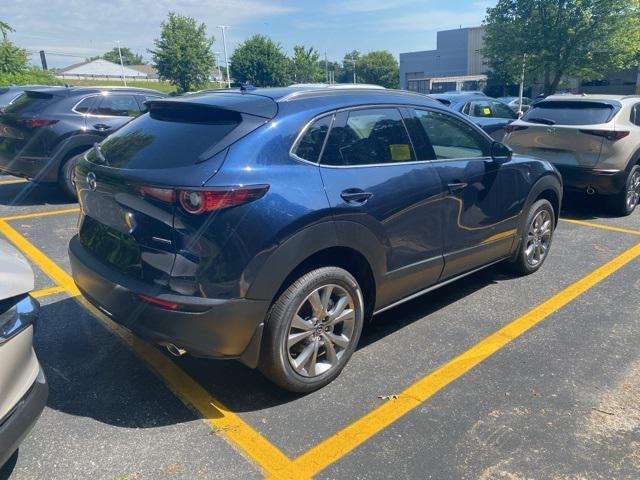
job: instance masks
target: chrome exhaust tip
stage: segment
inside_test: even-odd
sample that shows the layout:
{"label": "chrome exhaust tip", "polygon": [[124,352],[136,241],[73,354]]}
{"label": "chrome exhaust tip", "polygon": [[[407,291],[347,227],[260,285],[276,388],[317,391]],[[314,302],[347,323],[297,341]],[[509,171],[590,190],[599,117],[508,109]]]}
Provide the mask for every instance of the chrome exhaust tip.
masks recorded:
{"label": "chrome exhaust tip", "polygon": [[594,195],[596,192],[595,188],[591,186],[588,186],[586,191],[588,195]]}
{"label": "chrome exhaust tip", "polygon": [[173,344],[168,344],[166,347],[169,353],[174,356],[179,357],[180,357],[186,354],[188,352],[184,349],[180,348]]}

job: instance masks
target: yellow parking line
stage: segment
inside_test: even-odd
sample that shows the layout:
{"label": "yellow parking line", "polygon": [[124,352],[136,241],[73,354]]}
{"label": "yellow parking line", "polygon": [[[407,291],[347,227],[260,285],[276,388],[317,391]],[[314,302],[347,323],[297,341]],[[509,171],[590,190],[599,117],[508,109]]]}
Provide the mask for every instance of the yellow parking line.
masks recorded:
{"label": "yellow parking line", "polygon": [[28,213],[9,216],[4,217],[0,217],[0,220],[5,221],[12,221],[21,219],[32,218],[54,215],[58,215],[62,214],[79,212],[79,208],[77,207],[62,209]]}
{"label": "yellow parking line", "polygon": [[16,178],[12,179],[6,180],[1,180],[0,182],[0,186],[3,185],[15,184],[28,182],[28,180],[23,178]]}
{"label": "yellow parking line", "polygon": [[468,350],[424,377],[406,389],[395,399],[391,399],[309,450],[295,459],[289,468],[272,477],[282,479],[298,476],[311,477],[324,469],[400,418],[470,370],[534,326],[627,264],[640,256],[640,243],[639,243],[578,281],[569,286],[546,301],[487,337]]}
{"label": "yellow parking line", "polygon": [[33,291],[29,294],[34,298],[40,298],[54,294],[66,292],[65,287],[59,286],[54,286],[45,288]]}
{"label": "yellow parking line", "polygon": [[81,296],[71,277],[54,262],[26,239],[5,221],[0,219],[0,233],[3,234],[51,278],[88,310],[109,330],[118,336],[154,371],[162,378],[169,387],[185,404],[194,408],[202,415],[204,420],[217,432],[229,440],[239,449],[241,453],[259,465],[269,476],[286,468],[291,464],[291,460],[275,446],[233,412],[212,396],[199,384],[152,345],[138,338],[100,312]]}
{"label": "yellow parking line", "polygon": [[621,233],[625,233],[637,235],[640,235],[640,230],[617,227],[598,223],[597,223],[565,218],[562,218],[559,220],[569,223],[585,226],[607,230]]}

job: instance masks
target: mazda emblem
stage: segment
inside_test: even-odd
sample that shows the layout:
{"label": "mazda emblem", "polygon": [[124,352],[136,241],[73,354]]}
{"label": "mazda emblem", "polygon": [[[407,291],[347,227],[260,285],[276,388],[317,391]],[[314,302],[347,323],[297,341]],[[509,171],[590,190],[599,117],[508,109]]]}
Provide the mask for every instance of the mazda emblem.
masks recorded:
{"label": "mazda emblem", "polygon": [[97,187],[96,175],[92,172],[89,172],[86,177],[86,181],[90,190],[95,191]]}

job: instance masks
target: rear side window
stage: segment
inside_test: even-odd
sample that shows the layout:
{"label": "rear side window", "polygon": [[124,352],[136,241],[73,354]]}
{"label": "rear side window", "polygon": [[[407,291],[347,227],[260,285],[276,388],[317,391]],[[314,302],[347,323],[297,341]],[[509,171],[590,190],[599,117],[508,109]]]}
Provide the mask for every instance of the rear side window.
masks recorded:
{"label": "rear side window", "polygon": [[91,107],[95,99],[95,97],[91,96],[93,97],[88,97],[84,99],[75,106],[74,109],[76,112],[84,114],[90,113],[91,109]]}
{"label": "rear side window", "polygon": [[337,117],[327,140],[321,163],[325,165],[346,166],[395,163],[415,160],[409,137],[398,109],[387,108],[385,109],[370,109],[351,111],[346,119]]}
{"label": "rear side window", "polygon": [[309,126],[299,141],[293,153],[300,158],[312,162],[317,162],[320,156],[323,145],[333,117],[334,116],[330,115],[319,119]]}
{"label": "rear side window", "polygon": [[583,101],[544,101],[537,104],[524,115],[523,120],[532,123],[539,123],[545,125],[595,125],[609,122],[617,111],[613,105],[602,103]]}
{"label": "rear side window", "polygon": [[416,110],[416,114],[431,144],[437,159],[478,158],[488,156],[488,142],[477,132],[471,127],[467,125],[462,121],[446,114],[430,111]]}
{"label": "rear side window", "polygon": [[97,98],[91,112],[93,115],[116,116],[124,117],[137,116],[140,112],[140,108],[134,96],[130,95],[108,95]]}
{"label": "rear side window", "polygon": [[635,125],[640,126],[640,103],[638,103],[633,106],[631,110],[631,116],[630,121],[635,124]]}
{"label": "rear side window", "polygon": [[153,169],[172,168],[192,165],[209,159],[217,152],[216,145],[243,122],[243,117],[240,113],[226,110],[174,103],[170,105],[153,106],[151,112],[132,121],[108,137],[100,146],[104,161],[96,155],[95,149],[87,153],[87,159],[96,163],[105,163],[112,167],[132,169]]}
{"label": "rear side window", "polygon": [[5,113],[35,113],[39,112],[53,100],[53,95],[42,92],[24,92],[12,101],[5,109]]}

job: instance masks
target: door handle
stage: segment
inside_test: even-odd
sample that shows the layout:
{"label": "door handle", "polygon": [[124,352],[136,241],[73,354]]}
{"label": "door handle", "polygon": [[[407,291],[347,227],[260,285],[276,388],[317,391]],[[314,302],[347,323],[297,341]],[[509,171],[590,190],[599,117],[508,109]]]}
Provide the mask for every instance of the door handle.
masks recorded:
{"label": "door handle", "polygon": [[359,189],[346,189],[341,194],[341,198],[346,202],[352,204],[356,204],[361,205],[367,202],[373,195],[373,193],[364,191]]}
{"label": "door handle", "polygon": [[101,131],[105,131],[110,129],[110,126],[106,124],[95,124],[94,127],[97,130]]}
{"label": "door handle", "polygon": [[468,184],[464,182],[457,182],[453,183],[449,183],[448,186],[449,191],[452,193],[458,192],[462,190],[468,186]]}

